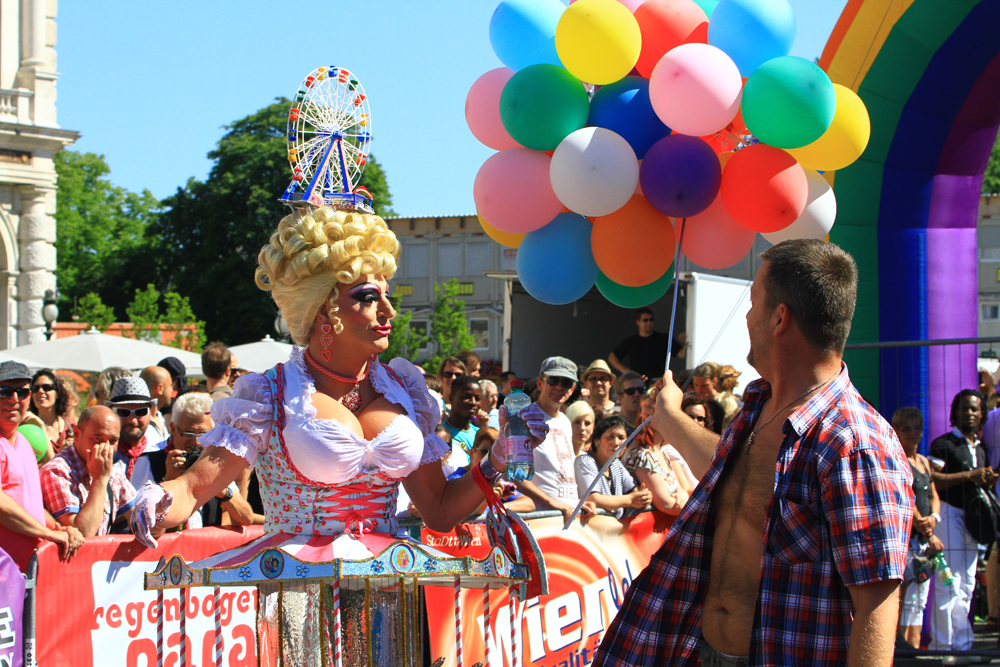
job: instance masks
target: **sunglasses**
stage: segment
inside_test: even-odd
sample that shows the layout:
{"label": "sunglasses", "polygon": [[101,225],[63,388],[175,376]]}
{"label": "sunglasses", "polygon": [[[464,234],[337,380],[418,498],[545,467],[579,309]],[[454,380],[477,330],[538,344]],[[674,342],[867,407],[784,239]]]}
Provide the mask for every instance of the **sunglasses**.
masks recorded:
{"label": "sunglasses", "polygon": [[142,418],[149,414],[150,408],[147,406],[134,409],[119,407],[115,408],[115,411],[119,418],[123,419],[127,419],[134,415],[137,418]]}
{"label": "sunglasses", "polygon": [[689,415],[689,417],[695,421],[700,423],[704,423],[706,421],[706,417],[705,416],[695,415]]}
{"label": "sunglasses", "polygon": [[466,374],[463,372],[445,371],[447,372],[442,373],[442,377],[445,378],[452,379],[463,376]]}
{"label": "sunglasses", "polygon": [[16,394],[18,400],[23,400],[30,395],[30,389],[26,387],[19,388],[5,387],[0,387],[0,399],[7,399]]}
{"label": "sunglasses", "polygon": [[548,386],[553,387],[560,386],[566,389],[571,389],[575,387],[576,383],[574,380],[568,378],[548,376],[546,379]]}
{"label": "sunglasses", "polygon": [[645,387],[630,387],[622,390],[622,394],[627,396],[631,396],[637,394],[641,395],[645,395],[647,391]]}
{"label": "sunglasses", "polygon": [[47,393],[55,390],[55,386],[52,384],[37,384],[31,387],[31,392],[36,392],[41,391]]}

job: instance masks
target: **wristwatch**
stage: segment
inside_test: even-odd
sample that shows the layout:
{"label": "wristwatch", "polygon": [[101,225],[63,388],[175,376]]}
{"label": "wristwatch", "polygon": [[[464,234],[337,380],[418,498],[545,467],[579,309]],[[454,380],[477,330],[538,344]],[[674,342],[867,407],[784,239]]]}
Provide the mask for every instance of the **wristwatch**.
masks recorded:
{"label": "wristwatch", "polygon": [[234,493],[230,487],[227,487],[222,498],[221,497],[221,502],[225,502],[229,501],[234,497]]}

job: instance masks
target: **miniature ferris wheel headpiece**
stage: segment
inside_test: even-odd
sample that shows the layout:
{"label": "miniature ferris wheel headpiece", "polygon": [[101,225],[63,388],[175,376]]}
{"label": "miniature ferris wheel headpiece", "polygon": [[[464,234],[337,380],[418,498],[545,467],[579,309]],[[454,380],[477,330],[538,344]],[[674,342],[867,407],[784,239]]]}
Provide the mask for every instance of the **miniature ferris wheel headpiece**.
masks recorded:
{"label": "miniature ferris wheel headpiece", "polygon": [[293,179],[279,200],[291,206],[325,206],[336,209],[352,209],[373,213],[370,192],[357,184],[367,162],[371,137],[371,119],[367,99],[363,88],[354,75],[342,67],[319,67],[308,75],[300,85],[289,112],[287,127],[288,160],[292,168]]}

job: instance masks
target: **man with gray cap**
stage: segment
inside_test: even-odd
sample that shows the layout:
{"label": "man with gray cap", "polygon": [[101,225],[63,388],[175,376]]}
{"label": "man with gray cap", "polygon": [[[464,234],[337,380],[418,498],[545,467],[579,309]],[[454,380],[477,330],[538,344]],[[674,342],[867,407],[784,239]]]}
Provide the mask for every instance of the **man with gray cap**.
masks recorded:
{"label": "man with gray cap", "polygon": [[47,525],[35,453],[25,437],[17,429],[29,408],[31,375],[25,365],[11,361],[0,362],[0,545],[24,572],[39,539],[60,544],[63,559],[72,556],[84,541],[80,531],[71,526]]}
{"label": "man with gray cap", "polygon": [[[147,385],[141,378],[132,376],[117,379],[112,388],[109,399],[104,404],[113,410],[121,422],[121,427],[117,450],[114,456],[114,466],[125,474],[130,481],[135,464],[141,455],[147,451],[147,439],[145,433],[150,423],[152,410],[155,403],[151,397]],[[151,445],[148,451],[155,451],[159,449],[156,445]]]}
{"label": "man with gray cap", "polygon": [[[534,451],[535,474],[532,480],[518,484],[518,489],[533,500],[539,509],[555,509],[561,511],[568,520],[579,500],[574,467],[575,456],[572,440],[572,426],[568,418],[561,412],[561,408],[573,392],[577,381],[577,365],[564,357],[555,356],[545,359],[542,364],[537,384],[540,393],[536,404],[546,413],[549,430],[545,439]],[[596,511],[596,507],[588,501],[580,512],[584,520]]]}

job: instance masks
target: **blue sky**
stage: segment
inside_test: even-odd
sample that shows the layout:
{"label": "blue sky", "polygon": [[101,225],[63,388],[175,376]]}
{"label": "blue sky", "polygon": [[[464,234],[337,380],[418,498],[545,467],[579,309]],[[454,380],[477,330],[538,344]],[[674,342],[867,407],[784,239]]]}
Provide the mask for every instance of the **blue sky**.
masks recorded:
{"label": "blue sky", "polygon": [[[147,189],[162,199],[191,178],[204,178],[212,165],[206,156],[224,132],[221,127],[270,103],[278,95],[291,97],[306,74],[319,65],[339,65],[354,71],[367,91],[373,119],[372,152],[386,168],[396,212],[409,216],[473,214],[472,184],[478,168],[492,152],[473,137],[464,120],[464,100],[470,85],[483,73],[501,65],[489,45],[488,24],[497,0],[402,0],[265,2],[261,0],[178,0],[157,3],[91,0],[60,3],[58,18],[58,118],[60,126],[83,134],[75,149],[106,155],[115,183],[135,191]],[[847,0],[789,0],[797,15],[798,34],[792,53],[810,59],[819,56]]]}

